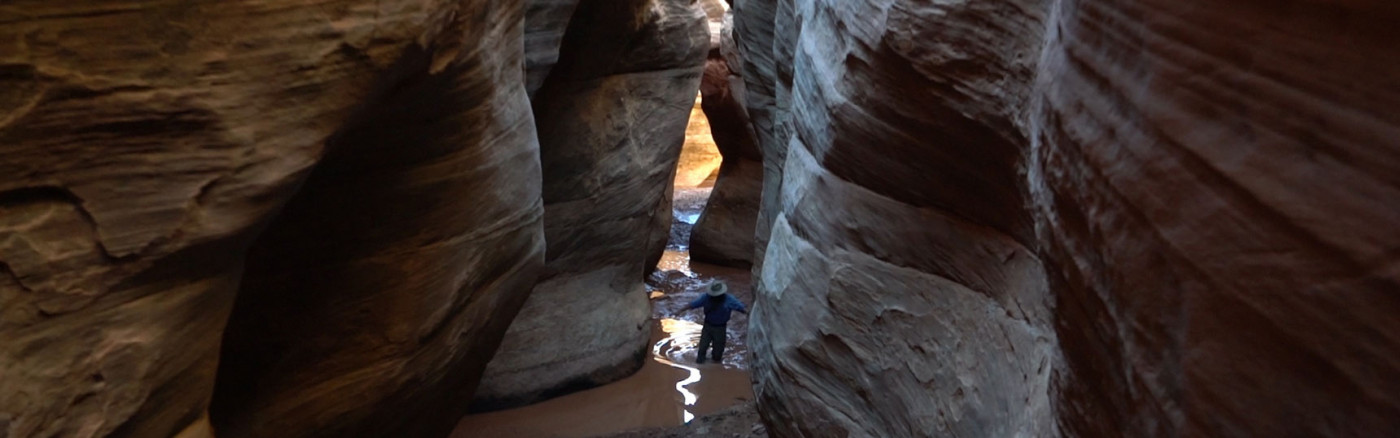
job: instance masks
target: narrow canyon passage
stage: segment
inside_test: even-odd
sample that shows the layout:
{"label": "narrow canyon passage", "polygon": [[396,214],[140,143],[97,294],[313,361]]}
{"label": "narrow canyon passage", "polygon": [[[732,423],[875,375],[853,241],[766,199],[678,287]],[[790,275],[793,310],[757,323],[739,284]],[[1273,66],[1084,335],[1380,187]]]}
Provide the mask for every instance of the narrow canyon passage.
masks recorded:
{"label": "narrow canyon passage", "polygon": [[[1400,1],[1384,0],[285,0],[274,1],[4,0],[0,10],[0,438],[916,438],[1111,438],[1400,437],[1400,41]],[[721,316],[685,309],[718,279],[751,311],[729,319],[724,357],[700,364],[697,341],[714,337]]]}
{"label": "narrow canyon passage", "polygon": [[470,415],[459,423],[453,437],[530,437],[585,438],[644,428],[673,427],[753,399],[747,367],[747,315],[736,313],[728,326],[728,343],[722,363],[696,364],[696,353],[703,316],[699,310],[684,310],[688,303],[701,295],[700,289],[713,280],[727,282],[731,293],[748,305],[754,302],[749,270],[691,261],[690,233],[708,201],[722,159],[710,134],[710,126],[697,100],[687,127],[687,135],[673,180],[672,225],[666,251],[646,281],[653,322],[647,360],[636,374],[615,382],[513,409]]}

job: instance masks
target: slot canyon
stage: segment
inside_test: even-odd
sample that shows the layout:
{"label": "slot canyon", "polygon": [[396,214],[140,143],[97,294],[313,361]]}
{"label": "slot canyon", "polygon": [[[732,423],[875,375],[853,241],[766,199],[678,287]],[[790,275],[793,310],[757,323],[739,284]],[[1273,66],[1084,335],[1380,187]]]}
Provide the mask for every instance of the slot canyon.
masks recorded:
{"label": "slot canyon", "polygon": [[668,437],[1400,437],[1400,3],[1387,0],[11,0],[0,4],[0,438]]}

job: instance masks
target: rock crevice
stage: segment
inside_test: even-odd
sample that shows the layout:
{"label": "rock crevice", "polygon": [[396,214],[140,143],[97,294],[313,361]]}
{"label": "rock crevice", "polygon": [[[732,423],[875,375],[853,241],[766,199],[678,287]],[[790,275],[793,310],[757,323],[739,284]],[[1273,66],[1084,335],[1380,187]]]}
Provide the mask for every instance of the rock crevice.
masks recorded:
{"label": "rock crevice", "polygon": [[671,189],[708,42],[703,11],[686,0],[583,0],[578,3],[559,48],[560,56],[533,99],[543,172],[544,225],[548,249],[545,272],[487,369],[474,408],[486,410],[515,406],[620,379],[639,369],[650,334],[650,307],[643,281],[645,273],[661,256],[670,225]]}

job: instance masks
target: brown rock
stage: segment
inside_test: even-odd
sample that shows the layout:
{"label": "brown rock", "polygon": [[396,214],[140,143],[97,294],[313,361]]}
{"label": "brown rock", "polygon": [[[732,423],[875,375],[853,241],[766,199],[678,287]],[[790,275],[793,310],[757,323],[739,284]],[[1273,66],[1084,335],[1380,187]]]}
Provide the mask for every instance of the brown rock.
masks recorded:
{"label": "brown rock", "polygon": [[724,47],[716,46],[712,47],[701,84],[702,104],[710,125],[713,139],[724,158],[712,193],[704,211],[696,223],[690,239],[691,256],[693,260],[732,266],[749,266],[754,260],[755,225],[758,220],[763,181],[763,168],[762,159],[742,98],[744,94],[744,79],[731,71],[726,55],[733,59],[732,15],[726,15],[720,30]]}
{"label": "brown rock", "polygon": [[[790,16],[802,29],[795,45],[787,46],[782,3],[740,1],[736,20],[751,112],[766,160],[782,123],[771,118],[785,89],[790,90],[790,138],[750,330],[759,407],[773,436],[1391,436],[1400,432],[1400,339],[1386,334],[1400,331],[1400,272],[1393,260],[1400,238],[1400,119],[1391,109],[1400,99],[1400,50],[1392,27],[1400,8],[1375,2],[1292,5],[1241,1],[1096,0],[972,2],[797,0]],[[791,87],[784,88],[782,65],[793,65]]]}
{"label": "brown rock", "polygon": [[[221,359],[250,368],[224,371],[225,384],[246,384],[251,399],[221,399],[220,436],[415,436],[450,427],[509,317],[521,303],[541,254],[536,153],[520,72],[519,39],[519,3],[383,1],[281,2],[276,6],[242,2],[180,3],[18,1],[0,10],[0,174],[0,405],[0,435],[12,437],[213,436],[206,411],[213,391],[221,336],[238,292],[242,308],[233,321],[265,320],[271,326],[236,329]],[[322,155],[328,154],[253,253],[250,278],[241,280],[246,250]],[[501,25],[487,28],[474,25],[477,19]]]}
{"label": "brown rock", "polygon": [[1047,264],[1056,293],[1058,330],[1066,363],[1056,384],[1060,426],[1067,436],[1285,436],[1340,437],[1395,436],[1400,433],[1400,268],[1400,114],[1400,44],[1400,6],[1392,2],[1325,2],[1294,4],[1242,1],[1102,0],[1061,5],[1054,16],[1041,71],[1041,101],[1032,117],[1032,131],[1040,143],[1029,171]]}
{"label": "brown rock", "polygon": [[456,23],[461,54],[482,53],[489,56],[456,59],[435,71],[426,52],[407,51],[378,87],[393,92],[371,97],[329,143],[330,151],[291,202],[251,250],[247,275],[227,332],[214,413],[215,425],[223,436],[427,436],[445,434],[464,412],[489,356],[535,279],[542,254],[540,179],[530,114],[518,66],[522,53],[485,50],[520,40],[520,5],[474,5],[487,21],[516,24],[483,29],[466,22]]}
{"label": "brown rock", "polygon": [[642,281],[646,269],[660,257],[670,226],[670,188],[707,46],[703,12],[686,0],[642,1],[588,0],[580,2],[565,36],[558,63],[534,99],[544,173],[545,226],[548,245],[548,272],[512,326],[486,373],[475,404],[481,410],[522,404],[625,377],[641,365],[648,335],[649,304]]}

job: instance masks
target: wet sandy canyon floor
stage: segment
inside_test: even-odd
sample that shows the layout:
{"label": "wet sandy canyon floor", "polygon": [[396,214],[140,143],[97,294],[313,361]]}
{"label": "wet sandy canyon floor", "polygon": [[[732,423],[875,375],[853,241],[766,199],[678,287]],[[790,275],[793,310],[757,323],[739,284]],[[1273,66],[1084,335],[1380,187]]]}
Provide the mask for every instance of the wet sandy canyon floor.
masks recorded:
{"label": "wet sandy canyon floor", "polygon": [[728,326],[728,343],[722,363],[697,364],[695,359],[703,315],[700,310],[684,310],[685,306],[700,295],[701,286],[716,278],[726,281],[732,294],[751,307],[753,298],[749,270],[690,262],[687,248],[689,225],[693,224],[709,193],[709,189],[678,189],[674,206],[675,223],[671,242],[656,271],[648,279],[649,296],[652,302],[653,328],[649,358],[636,374],[614,383],[518,408],[467,416],[457,426],[452,438],[487,437],[591,437],[638,429],[679,426],[697,417],[719,412],[752,399],[752,389],[747,368],[747,315],[735,312]]}

